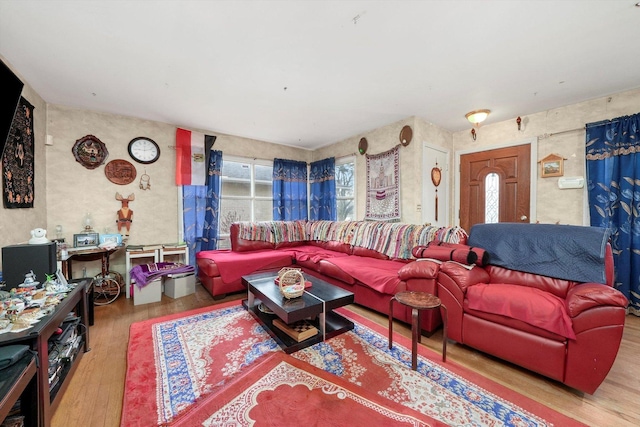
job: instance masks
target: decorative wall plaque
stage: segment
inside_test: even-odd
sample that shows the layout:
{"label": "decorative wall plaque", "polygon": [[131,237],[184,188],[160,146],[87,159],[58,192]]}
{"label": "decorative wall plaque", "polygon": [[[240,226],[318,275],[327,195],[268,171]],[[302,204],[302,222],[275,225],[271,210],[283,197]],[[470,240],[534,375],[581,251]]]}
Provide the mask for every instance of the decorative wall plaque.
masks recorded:
{"label": "decorative wall plaque", "polygon": [[358,150],[361,155],[364,155],[366,152],[368,147],[368,143],[366,139],[364,137],[360,139],[358,146]]}
{"label": "decorative wall plaque", "polygon": [[94,169],[104,163],[108,156],[108,151],[104,143],[103,143],[96,137],[92,135],[87,135],[79,139],[78,139],[72,148],[72,152],[77,161],[82,165],[88,169]]}
{"label": "decorative wall plaque", "polygon": [[125,160],[121,159],[117,159],[109,162],[105,167],[105,174],[108,179],[112,182],[119,185],[125,185],[130,183],[134,181],[136,177],[137,173],[135,168],[133,164]]}
{"label": "decorative wall plaque", "polygon": [[402,145],[404,146],[408,146],[412,139],[412,130],[410,126],[406,125],[401,129],[401,131],[399,135],[399,139]]}

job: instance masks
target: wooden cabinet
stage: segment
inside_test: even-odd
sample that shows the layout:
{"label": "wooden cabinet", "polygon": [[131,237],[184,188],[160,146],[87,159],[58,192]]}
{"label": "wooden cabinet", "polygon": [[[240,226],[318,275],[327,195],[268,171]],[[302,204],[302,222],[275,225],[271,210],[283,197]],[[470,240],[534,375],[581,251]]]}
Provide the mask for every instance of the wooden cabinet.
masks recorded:
{"label": "wooden cabinet", "polygon": [[13,365],[0,371],[0,424],[4,421],[15,403],[20,400],[21,415],[24,416],[24,427],[35,427],[39,425],[39,417],[37,393],[36,357],[29,352]]}
{"label": "wooden cabinet", "polygon": [[[39,421],[37,425],[48,427],[52,416],[62,396],[84,353],[89,350],[88,310],[90,305],[88,299],[88,289],[92,284],[91,279],[82,279],[77,282],[75,287],[56,307],[54,312],[43,318],[30,329],[17,333],[7,333],[0,335],[0,346],[12,344],[28,344],[37,354],[36,370],[37,374],[37,396],[36,401],[39,414]],[[55,370],[49,371],[50,365],[50,340],[54,341],[59,329],[71,317],[77,318],[76,332],[80,337],[76,350],[64,356],[64,362],[55,377],[55,384],[49,382],[51,375]],[[71,312],[74,316],[69,316]],[[51,347],[55,347],[55,343]]]}

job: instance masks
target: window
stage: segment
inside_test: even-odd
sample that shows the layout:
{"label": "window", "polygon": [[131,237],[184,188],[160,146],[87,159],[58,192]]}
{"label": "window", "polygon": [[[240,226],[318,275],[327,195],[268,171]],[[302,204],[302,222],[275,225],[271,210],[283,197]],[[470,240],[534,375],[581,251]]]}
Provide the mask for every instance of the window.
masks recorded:
{"label": "window", "polygon": [[497,173],[489,173],[485,179],[485,223],[499,223],[499,177]]}
{"label": "window", "polygon": [[348,221],[355,220],[356,216],[355,192],[355,156],[344,157],[336,160],[335,174],[336,186],[337,221]]}
{"label": "window", "polygon": [[218,249],[230,249],[229,231],[231,223],[239,221],[267,221],[272,219],[272,208],[273,204],[272,189],[272,175],[273,167],[272,162],[262,160],[235,158],[224,158],[223,162],[221,184],[220,216]]}

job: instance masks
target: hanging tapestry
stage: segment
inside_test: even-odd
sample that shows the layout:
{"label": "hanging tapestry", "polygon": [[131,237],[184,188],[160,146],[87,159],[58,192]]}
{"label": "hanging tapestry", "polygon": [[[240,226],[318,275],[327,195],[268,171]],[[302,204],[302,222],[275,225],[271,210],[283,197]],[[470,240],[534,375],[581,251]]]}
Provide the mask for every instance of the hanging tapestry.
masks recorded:
{"label": "hanging tapestry", "polygon": [[28,101],[21,97],[7,140],[2,158],[3,174],[3,201],[4,207],[9,209],[22,208],[33,208],[34,204],[34,156],[33,107]]}
{"label": "hanging tapestry", "polygon": [[365,220],[400,220],[401,216],[400,211],[399,168],[399,145],[390,150],[376,155],[366,155],[366,169],[367,187]]}

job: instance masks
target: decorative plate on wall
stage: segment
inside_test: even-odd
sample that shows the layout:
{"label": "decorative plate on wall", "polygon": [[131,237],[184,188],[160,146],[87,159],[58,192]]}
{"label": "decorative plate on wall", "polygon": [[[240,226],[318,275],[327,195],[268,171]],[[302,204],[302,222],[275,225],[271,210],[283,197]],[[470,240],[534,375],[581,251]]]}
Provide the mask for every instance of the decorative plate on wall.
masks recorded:
{"label": "decorative plate on wall", "polygon": [[408,146],[411,141],[412,137],[412,130],[410,126],[406,125],[401,129],[401,131],[399,135],[399,139],[402,145],[404,146]]}
{"label": "decorative plate on wall", "polygon": [[368,143],[366,139],[366,138],[363,137],[359,142],[358,146],[358,150],[361,155],[364,155],[366,152],[368,147]]}
{"label": "decorative plate on wall", "polygon": [[87,135],[79,139],[78,139],[72,148],[72,153],[78,162],[88,169],[94,169],[104,163],[108,156],[108,151],[104,143],[103,143],[96,137],[92,135]]}
{"label": "decorative plate on wall", "polygon": [[120,159],[116,159],[109,162],[105,167],[105,174],[108,179],[112,182],[119,185],[125,185],[130,183],[134,181],[136,177],[137,173],[135,168],[133,164],[125,160]]}

